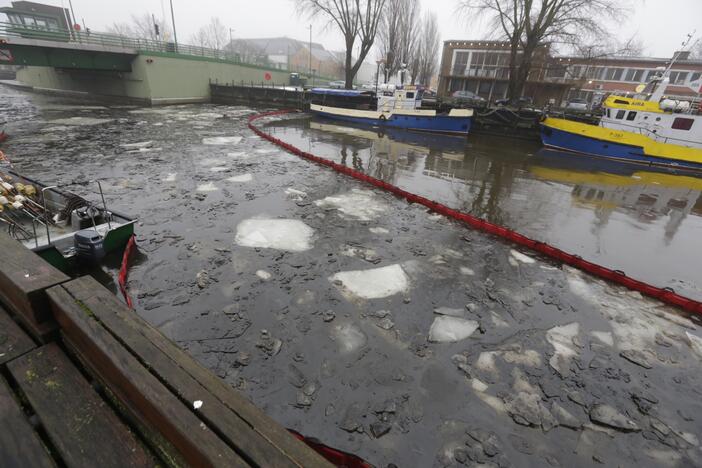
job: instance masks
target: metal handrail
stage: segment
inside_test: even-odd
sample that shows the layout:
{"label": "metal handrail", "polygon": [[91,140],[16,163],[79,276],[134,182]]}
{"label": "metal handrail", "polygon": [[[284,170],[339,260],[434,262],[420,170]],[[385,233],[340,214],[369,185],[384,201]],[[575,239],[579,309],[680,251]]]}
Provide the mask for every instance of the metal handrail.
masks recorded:
{"label": "metal handrail", "polygon": [[[224,50],[158,40],[129,37],[117,34],[88,31],[60,30],[26,26],[5,22],[0,22],[0,37],[16,37],[86,45],[96,45],[106,47],[117,47],[125,49],[132,49],[137,52],[142,51],[150,51],[171,53],[181,55],[197,56],[260,66],[266,66],[259,63],[251,63],[242,61],[239,54]],[[279,69],[283,71],[290,71],[287,69]]]}

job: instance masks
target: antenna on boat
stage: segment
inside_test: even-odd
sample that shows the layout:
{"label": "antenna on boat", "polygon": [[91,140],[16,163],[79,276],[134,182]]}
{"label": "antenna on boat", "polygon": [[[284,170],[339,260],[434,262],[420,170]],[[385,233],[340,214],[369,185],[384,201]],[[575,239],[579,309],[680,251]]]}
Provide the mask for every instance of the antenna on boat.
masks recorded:
{"label": "antenna on boat", "polygon": [[685,39],[681,44],[681,48],[677,51],[675,53],[667,68],[664,70],[663,77],[667,76],[670,71],[672,67],[679,58],[685,51],[686,47],[690,46],[691,47],[695,45],[699,39],[694,42],[691,46],[690,44],[696,32],[694,29],[691,33],[688,33]]}

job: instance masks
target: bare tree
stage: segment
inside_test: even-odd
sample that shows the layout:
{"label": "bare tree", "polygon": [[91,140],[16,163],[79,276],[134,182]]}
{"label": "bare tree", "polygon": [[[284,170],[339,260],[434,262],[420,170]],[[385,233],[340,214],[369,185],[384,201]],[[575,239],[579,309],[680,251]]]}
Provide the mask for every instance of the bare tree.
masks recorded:
{"label": "bare tree", "polygon": [[197,32],[192,35],[190,39],[193,44],[202,47],[206,47],[220,51],[224,49],[227,43],[228,35],[228,30],[218,17],[212,17],[209,23],[201,27]]}
{"label": "bare tree", "polygon": [[164,41],[170,37],[170,29],[167,23],[154,17],[154,15],[145,12],[144,14],[131,16],[131,22],[114,23],[107,28],[108,32],[122,36],[141,39],[158,40]]}
{"label": "bare tree", "polygon": [[417,69],[416,61],[418,52],[416,44],[420,28],[420,7],[419,0],[387,0],[378,30],[380,47],[385,63],[384,70],[386,83],[392,75],[402,71],[401,81],[404,81],[404,75],[407,70],[411,73]]}
{"label": "bare tree", "polygon": [[603,21],[608,18],[620,17],[629,0],[459,0],[459,9],[476,19],[480,17],[487,17],[501,36],[510,43],[510,72],[508,88],[508,96],[512,99],[520,98],[533,64],[534,56],[539,47],[556,43],[577,44],[586,40],[590,37],[605,36],[611,33],[604,28]]}
{"label": "bare tree", "polygon": [[384,81],[386,84],[390,77],[399,71],[400,58],[398,53],[401,49],[400,45],[401,35],[401,25],[402,21],[401,8],[405,0],[386,0],[386,4],[384,10],[378,30],[379,47],[382,60],[384,60],[383,70],[384,74]]}
{"label": "bare tree", "polygon": [[418,49],[419,50],[418,69],[418,73],[417,77],[420,84],[429,85],[434,74],[436,74],[439,55],[440,43],[440,34],[438,20],[437,16],[435,12],[428,12],[424,15]]}
{"label": "bare tree", "polygon": [[[417,47],[420,25],[420,7],[419,0],[405,0],[405,6],[403,10],[401,34],[401,56],[405,69],[411,69],[413,66],[416,71]],[[404,73],[402,73],[401,80],[401,84],[404,84]]]}
{"label": "bare tree", "polygon": [[[344,65],[345,79],[345,87],[350,90],[353,85],[353,80],[371,48],[375,40],[380,20],[386,0],[296,0],[299,14],[307,14],[310,18],[321,17],[337,27],[344,37],[345,45],[345,61]],[[359,44],[359,49],[357,58],[354,63],[353,57],[354,47],[358,38]]]}

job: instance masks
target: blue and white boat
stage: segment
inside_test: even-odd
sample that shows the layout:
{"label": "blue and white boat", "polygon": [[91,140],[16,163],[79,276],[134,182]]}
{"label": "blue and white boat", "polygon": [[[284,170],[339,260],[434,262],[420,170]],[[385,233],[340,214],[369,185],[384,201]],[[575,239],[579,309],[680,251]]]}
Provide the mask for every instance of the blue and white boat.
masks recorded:
{"label": "blue and white boat", "polygon": [[310,108],[312,113],[326,118],[380,127],[397,128],[415,131],[461,135],[467,135],[470,131],[473,113],[473,109],[452,109],[447,113],[438,113],[435,109],[421,109],[423,89],[413,86],[409,87],[405,86],[392,92],[386,92],[376,96],[376,92],[364,90],[345,90],[321,88],[315,88],[310,91],[312,98]]}

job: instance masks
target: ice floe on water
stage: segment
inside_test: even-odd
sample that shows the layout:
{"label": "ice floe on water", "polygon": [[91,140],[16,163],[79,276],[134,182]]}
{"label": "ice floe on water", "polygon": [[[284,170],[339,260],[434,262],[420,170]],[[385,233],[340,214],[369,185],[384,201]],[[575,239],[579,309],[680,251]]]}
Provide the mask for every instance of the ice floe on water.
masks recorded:
{"label": "ice floe on water", "polygon": [[347,193],[333,196],[329,196],[323,199],[314,201],[317,206],[325,209],[338,210],[343,216],[363,221],[368,221],[377,218],[387,211],[387,205],[382,201],[370,190],[354,189]]}
{"label": "ice floe on water", "polygon": [[357,297],[365,299],[375,299],[387,297],[409,290],[410,282],[408,276],[399,264],[394,264],[388,266],[371,269],[340,272],[335,274],[329,278],[333,283],[341,286],[348,292]]}
{"label": "ice floe on water", "polygon": [[246,174],[242,174],[230,177],[226,179],[229,182],[242,183],[249,182],[253,180],[253,176],[249,173],[244,173]]}
{"label": "ice floe on water", "polygon": [[293,198],[298,198],[302,199],[307,197],[307,193],[303,191],[295,189],[291,187],[289,187],[285,189],[284,193],[290,197]]}
{"label": "ice floe on water", "polygon": [[168,173],[162,180],[162,181],[167,182],[172,182],[176,181],[177,177],[177,173]]}
{"label": "ice floe on water", "polygon": [[374,234],[388,234],[389,232],[389,230],[381,227],[373,227],[369,228],[369,231]]}
{"label": "ice floe on water", "polygon": [[229,170],[231,168],[224,166],[212,166],[214,167],[210,167],[209,170],[211,172],[225,172]]}
{"label": "ice floe on water", "polygon": [[119,146],[122,148],[129,150],[148,148],[152,147],[154,143],[153,141],[149,140],[150,141],[146,141],[131,143],[120,144]]}
{"label": "ice floe on water", "polygon": [[302,221],[290,219],[276,219],[254,218],[242,221],[237,227],[235,241],[238,245],[248,247],[268,248],[298,252],[311,249],[314,230]]}
{"label": "ice floe on water", "polygon": [[237,144],[241,142],[242,138],[241,136],[219,136],[215,137],[206,137],[202,139],[202,143],[206,145],[233,145]]}
{"label": "ice floe on water", "polygon": [[475,275],[475,274],[474,270],[468,267],[460,267],[459,270],[462,275],[471,276]]}
{"label": "ice floe on water", "polygon": [[535,260],[531,257],[515,250],[511,248],[510,253],[511,257],[518,261],[522,263],[531,264],[535,263]]}
{"label": "ice floe on water", "polygon": [[227,161],[224,160],[219,158],[204,158],[199,160],[198,159],[198,163],[203,166],[220,166],[226,164]]}
{"label": "ice floe on water", "polygon": [[576,322],[565,325],[553,327],[547,331],[546,336],[547,340],[554,348],[554,353],[549,362],[551,367],[562,375],[567,375],[570,368],[570,359],[578,355],[574,340],[578,336],[580,329],[580,325]]}
{"label": "ice floe on water", "polygon": [[590,335],[602,343],[607,345],[611,347],[614,346],[614,340],[613,336],[611,332],[595,331],[590,331]]}
{"label": "ice floe on water", "polygon": [[367,342],[367,337],[357,325],[353,324],[344,324],[342,325],[338,325],[334,327],[332,336],[336,343],[341,353],[349,353],[357,351],[364,347]]}
{"label": "ice floe on water", "polygon": [[272,277],[271,273],[268,272],[264,270],[257,270],[256,272],[256,276],[265,281],[270,279]]}
{"label": "ice floe on water", "polygon": [[473,334],[479,327],[478,321],[470,320],[448,315],[442,315],[435,318],[429,331],[429,341],[434,342],[456,342],[467,338]]}
{"label": "ice floe on water", "polygon": [[213,182],[209,182],[207,183],[201,184],[197,186],[196,191],[201,192],[213,192],[219,190]]}
{"label": "ice floe on water", "polygon": [[275,148],[261,148],[263,149],[258,149],[254,151],[257,153],[263,155],[271,154],[279,152],[280,151]]}
{"label": "ice floe on water", "polygon": [[699,358],[702,358],[702,338],[701,338],[686,331],[685,334],[687,338],[688,343],[693,351],[697,354]]}
{"label": "ice floe on water", "polygon": [[76,116],[67,118],[52,120],[48,122],[54,125],[81,126],[87,126],[103,124],[108,123],[113,121],[114,119],[97,118],[87,117],[82,117]]}

